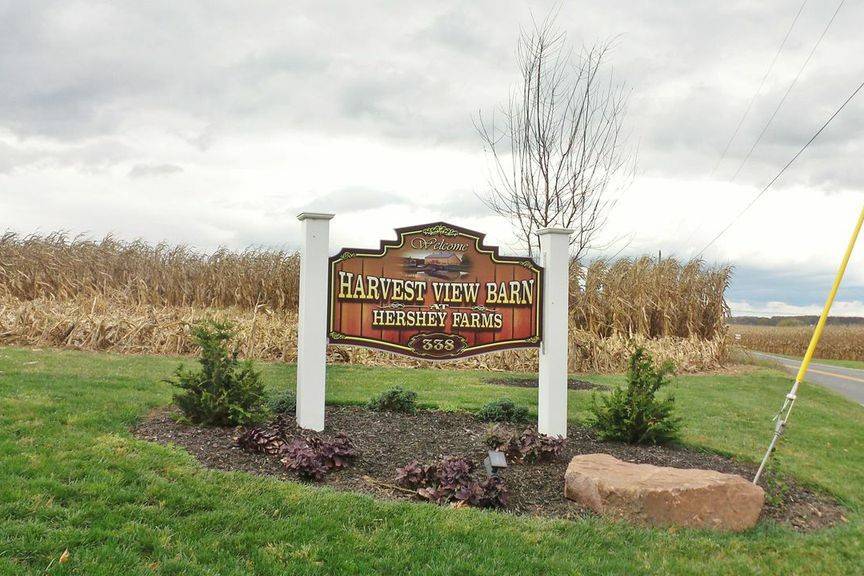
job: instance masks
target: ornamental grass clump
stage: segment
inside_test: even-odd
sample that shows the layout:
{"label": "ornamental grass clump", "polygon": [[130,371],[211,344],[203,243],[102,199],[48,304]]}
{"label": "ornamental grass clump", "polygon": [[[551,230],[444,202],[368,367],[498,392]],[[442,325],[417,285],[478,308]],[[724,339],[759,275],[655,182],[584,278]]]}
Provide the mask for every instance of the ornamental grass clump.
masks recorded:
{"label": "ornamental grass clump", "polygon": [[370,399],[367,405],[371,410],[382,411],[399,412],[411,414],[416,413],[417,408],[416,403],[417,393],[409,390],[406,390],[399,386],[396,386]]}
{"label": "ornamental grass clump", "polygon": [[294,391],[289,389],[282,389],[270,395],[267,399],[267,407],[272,414],[278,415],[293,414],[296,410],[296,395]]}
{"label": "ornamental grass clump", "polygon": [[200,350],[199,362],[201,366],[201,371],[186,370],[182,364],[176,370],[174,378],[167,381],[182,390],[175,394],[173,400],[187,418],[194,423],[219,426],[241,425],[258,420],[264,415],[264,392],[260,373],[254,370],[251,361],[240,362],[237,358],[237,350],[229,352],[228,343],[236,337],[231,324],[211,320],[193,327],[192,334]]}
{"label": "ornamental grass clump", "polygon": [[492,401],[484,405],[478,412],[478,416],[481,421],[488,422],[504,422],[517,423],[526,422],[529,418],[529,412],[527,408],[517,405],[511,400],[505,398]]}
{"label": "ornamental grass clump", "polygon": [[592,397],[591,412],[591,425],[602,439],[620,441],[635,444],[664,444],[677,440],[681,421],[675,414],[674,396],[670,395],[664,398],[658,398],[656,393],[669,384],[669,376],[673,371],[672,363],[665,363],[657,369],[649,355],[639,348],[630,357],[625,386],[619,386],[598,403],[596,394]]}

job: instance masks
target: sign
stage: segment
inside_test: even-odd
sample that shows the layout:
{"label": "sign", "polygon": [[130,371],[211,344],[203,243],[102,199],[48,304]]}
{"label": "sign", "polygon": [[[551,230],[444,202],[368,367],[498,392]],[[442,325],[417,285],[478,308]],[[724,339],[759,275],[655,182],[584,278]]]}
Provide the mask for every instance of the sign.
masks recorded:
{"label": "sign", "polygon": [[426,359],[453,359],[510,348],[538,347],[541,339],[543,270],[529,258],[500,256],[497,247],[483,245],[483,234],[444,223],[398,228],[396,241],[381,241],[379,250],[343,249],[329,260],[328,339],[330,343],[370,347]]}

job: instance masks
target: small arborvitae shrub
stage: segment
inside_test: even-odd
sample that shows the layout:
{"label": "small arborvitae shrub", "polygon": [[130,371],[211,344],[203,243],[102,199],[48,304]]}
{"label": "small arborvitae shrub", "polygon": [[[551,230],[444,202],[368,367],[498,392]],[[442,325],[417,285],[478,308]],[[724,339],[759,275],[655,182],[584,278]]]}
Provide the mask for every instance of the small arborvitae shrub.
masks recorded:
{"label": "small arborvitae shrub", "polygon": [[321,481],[328,472],[346,467],[349,462],[360,454],[351,440],[343,433],[338,433],[333,440],[328,440],[315,436],[305,436],[296,438],[282,450],[284,457],[280,460],[286,468],[295,472],[302,478],[309,480]]}
{"label": "small arborvitae shrub", "polygon": [[176,369],[175,378],[167,381],[181,389],[180,393],[174,395],[174,402],[189,420],[195,423],[220,426],[244,424],[260,419],[263,413],[264,393],[260,373],[254,370],[251,361],[238,362],[236,350],[229,352],[228,343],[236,336],[229,323],[210,321],[193,328],[192,334],[201,351],[199,359],[200,371],[187,370],[181,365]]}
{"label": "small arborvitae shrub", "polygon": [[520,423],[529,420],[529,412],[527,408],[517,405],[507,398],[493,401],[486,404],[479,410],[478,417],[485,422],[501,422]]}
{"label": "small arborvitae shrub", "polygon": [[399,412],[413,414],[417,411],[416,404],[417,393],[409,390],[405,390],[398,386],[383,392],[372,398],[368,403],[368,407],[373,410]]}
{"label": "small arborvitae shrub", "polygon": [[293,414],[296,409],[296,396],[293,390],[287,389],[282,389],[269,396],[267,400],[267,406],[271,413],[279,415],[284,414]]}
{"label": "small arborvitae shrub", "polygon": [[539,433],[535,428],[528,428],[518,435],[514,433],[510,434],[496,426],[490,432],[486,438],[486,443],[489,447],[504,453],[510,461],[532,463],[552,461],[560,455],[564,448],[566,441],[562,436],[551,436]]}
{"label": "small arborvitae shrub", "polygon": [[422,498],[440,504],[454,503],[481,507],[496,508],[505,507],[507,500],[507,491],[502,478],[494,477],[479,482],[473,478],[474,464],[463,458],[449,457],[429,465],[422,465],[415,461],[396,471],[396,483],[403,487],[414,491]]}
{"label": "small arborvitae shrub", "polygon": [[670,395],[665,398],[656,398],[660,389],[669,384],[669,376],[673,371],[672,363],[666,363],[657,369],[649,355],[640,348],[630,357],[626,379],[626,385],[618,387],[598,403],[596,394],[592,399],[591,412],[591,426],[595,428],[602,439],[621,441],[633,444],[664,444],[677,439],[681,421],[674,413],[674,397]]}

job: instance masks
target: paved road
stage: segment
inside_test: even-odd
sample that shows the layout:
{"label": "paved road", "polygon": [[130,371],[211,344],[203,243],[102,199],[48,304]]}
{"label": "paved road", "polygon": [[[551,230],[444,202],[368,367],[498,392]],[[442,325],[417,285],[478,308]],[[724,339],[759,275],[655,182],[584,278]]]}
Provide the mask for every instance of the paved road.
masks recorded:
{"label": "paved road", "polygon": [[[835,391],[848,398],[864,406],[864,370],[842,367],[811,362],[806,377],[806,381],[818,384]],[[779,356],[754,351],[752,354],[757,357],[778,362],[788,371],[794,375],[800,367],[800,361]]]}

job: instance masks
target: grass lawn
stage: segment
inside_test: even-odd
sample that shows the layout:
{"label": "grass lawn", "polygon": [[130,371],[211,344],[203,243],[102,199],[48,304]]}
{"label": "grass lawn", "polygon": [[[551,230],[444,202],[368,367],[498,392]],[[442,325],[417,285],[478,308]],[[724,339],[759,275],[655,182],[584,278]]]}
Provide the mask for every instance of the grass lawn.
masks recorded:
{"label": "grass lawn", "polygon": [[[596,518],[576,522],[522,518],[494,512],[445,509],[426,504],[380,502],[368,497],[237,473],[208,472],[184,451],[132,439],[127,428],[153,408],[169,403],[172,390],[159,380],[170,375],[176,359],[0,347],[0,574],[152,575],[343,574],[735,574],[861,574],[864,566],[864,409],[826,390],[805,385],[779,453],[784,470],[839,497],[849,506],[848,524],[802,535],[775,524],[763,524],[748,533],[733,535],[698,531],[637,528]],[[758,459],[771,433],[771,418],[789,387],[788,375],[762,367],[756,373],[738,376],[689,376],[678,378],[674,388],[685,420],[685,442],[752,460]],[[504,394],[535,410],[535,390],[483,385],[485,373],[331,366],[327,395],[329,403],[362,403],[374,393],[396,384],[417,390],[421,404],[449,409],[473,409]],[[293,366],[264,365],[267,386],[293,386]],[[590,392],[570,391],[570,416],[575,422],[583,419]],[[605,376],[588,379],[614,383],[619,377]],[[66,548],[71,553],[67,563],[56,562]]]}
{"label": "grass lawn", "polygon": [[864,369],[864,362],[861,361],[849,360],[821,359],[814,359],[813,362],[823,364],[832,365],[849,368],[860,369]]}
{"label": "grass lawn", "polygon": [[[855,369],[864,369],[864,361],[831,359],[820,359],[814,358],[812,361],[813,364],[817,364],[830,365]],[[800,362],[803,358],[787,355],[781,355],[790,359],[799,361]]]}

